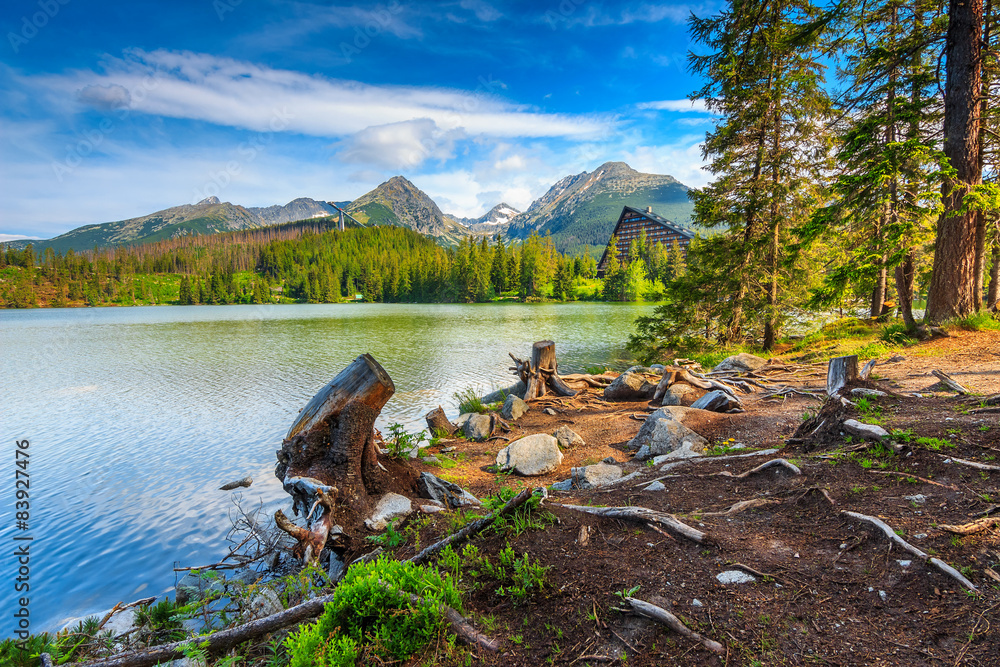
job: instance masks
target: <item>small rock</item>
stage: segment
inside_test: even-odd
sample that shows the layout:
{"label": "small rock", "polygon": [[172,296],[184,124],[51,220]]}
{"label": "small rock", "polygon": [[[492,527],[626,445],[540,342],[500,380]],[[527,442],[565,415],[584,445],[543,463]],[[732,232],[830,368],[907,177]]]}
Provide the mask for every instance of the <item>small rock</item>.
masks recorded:
{"label": "small rock", "polygon": [[559,482],[554,483],[548,487],[552,490],[561,491],[569,491],[573,489],[573,479],[570,478]]}
{"label": "small rock", "polygon": [[560,446],[566,448],[576,445],[580,446],[585,445],[585,442],[581,436],[567,426],[563,425],[558,428],[552,435],[558,440]]}
{"label": "small rock", "polygon": [[456,427],[456,428],[461,430],[464,426],[467,421],[473,416],[479,413],[463,413],[452,422]]}
{"label": "small rock", "polygon": [[735,397],[720,390],[716,390],[707,393],[692,403],[691,408],[708,410],[714,412],[726,412],[733,409],[742,408],[741,402]]}
{"label": "small rock", "polygon": [[622,477],[622,470],[619,466],[611,465],[604,463],[597,464],[584,467],[573,468],[571,472],[572,476],[572,481],[577,489],[589,489],[605,485]]}
{"label": "small rock", "polygon": [[424,463],[431,464],[440,463],[440,460],[435,456],[431,455],[431,456],[420,457]]}
{"label": "small rock", "polygon": [[422,472],[417,484],[421,496],[428,498],[439,503],[444,507],[453,508],[468,506],[481,506],[480,500],[458,485],[440,478],[427,472]]}
{"label": "small rock", "polygon": [[693,607],[697,607],[699,608],[704,606],[702,602],[696,598],[692,600],[692,605]]}
{"label": "small rock", "polygon": [[914,539],[926,539],[929,535],[925,533],[919,533],[914,535],[913,536]]}
{"label": "small rock", "polygon": [[695,392],[695,389],[686,383],[681,382],[673,384],[669,387],[664,395],[662,402],[662,406],[678,406],[682,405],[683,400]]}
{"label": "small rock", "polygon": [[490,416],[483,414],[472,414],[465,422],[462,426],[462,431],[466,438],[476,441],[482,441],[488,438],[491,434],[491,428],[492,422]]}
{"label": "small rock", "polygon": [[884,397],[888,395],[886,392],[862,387],[856,387],[851,389],[850,393],[855,396],[870,397]]}
{"label": "small rock", "polygon": [[[244,621],[250,621],[256,619],[263,618],[280,612],[284,610],[283,606],[280,599],[273,589],[265,586],[258,589],[250,601],[248,606],[243,610],[242,615]],[[335,558],[335,554],[331,554],[331,560]]]}
{"label": "small rock", "polygon": [[536,476],[546,474],[555,470],[562,461],[563,455],[555,437],[547,434],[536,434],[527,436],[516,441],[504,448],[497,454],[496,463],[501,470],[511,469],[518,474],[526,476]]}
{"label": "small rock", "polygon": [[904,496],[904,500],[905,499],[918,504],[924,504],[928,498],[922,494],[915,494],[917,495]]}
{"label": "small rock", "polygon": [[739,353],[739,354],[728,357],[714,367],[712,372],[721,371],[737,371],[741,372],[758,370],[767,364],[767,360],[755,355],[747,353]]}
{"label": "small rock", "polygon": [[843,422],[843,429],[854,436],[866,439],[880,439],[889,436],[888,432],[880,426],[868,424],[852,419],[848,419]]}
{"label": "small rock", "polygon": [[219,594],[225,591],[224,578],[220,576],[201,576],[195,572],[189,572],[180,579],[175,587],[175,599],[178,604],[185,605],[193,601],[198,601],[211,594]]}
{"label": "small rock", "polygon": [[905,568],[910,566],[913,562],[910,560],[897,560],[897,562],[900,566]]}
{"label": "small rock", "polygon": [[627,371],[617,377],[609,386],[604,389],[604,398],[608,400],[640,400],[644,398],[650,398],[655,391],[656,385],[647,381],[641,373]]}
{"label": "small rock", "polygon": [[613,456],[609,456],[604,458],[601,462],[604,463],[614,465],[618,463],[617,458],[616,460]]}
{"label": "small rock", "polygon": [[219,490],[227,491],[232,490],[238,488],[243,488],[252,486],[253,481],[252,477],[248,477],[235,481],[227,483],[220,487]]}
{"label": "small rock", "polygon": [[665,414],[661,409],[649,416],[638,433],[629,443],[629,448],[639,448],[636,458],[641,461],[656,456],[666,454],[673,454],[672,458],[685,458],[699,455],[704,452],[707,442],[704,438],[673,418],[664,418],[659,415]]}
{"label": "small rock", "polygon": [[645,487],[644,491],[662,491],[666,489],[665,485],[659,481],[655,481]]}
{"label": "small rock", "polygon": [[384,530],[389,521],[394,518],[407,516],[413,511],[410,499],[397,493],[385,493],[378,502],[374,511],[370,518],[365,520],[365,526],[370,530],[378,532]]}
{"label": "small rock", "polygon": [[649,368],[656,373],[662,375],[666,367],[662,364],[651,364]]}
{"label": "small rock", "polygon": [[737,584],[752,583],[756,582],[756,578],[748,573],[738,570],[730,570],[719,573],[716,578],[721,584]]}
{"label": "small rock", "polygon": [[543,413],[550,416],[556,416],[558,413],[552,408],[545,408],[544,410],[543,408]]}
{"label": "small rock", "polygon": [[530,406],[518,396],[512,394],[507,397],[501,410],[501,416],[505,419],[515,421],[530,410]]}
{"label": "small rock", "polygon": [[423,504],[418,507],[422,512],[428,514],[432,514],[447,511],[444,507],[437,505]]}
{"label": "small rock", "polygon": [[328,573],[332,583],[337,583],[346,571],[346,566],[344,562],[336,553],[331,551],[330,553]]}
{"label": "small rock", "polygon": [[441,454],[442,453],[449,453],[456,450],[456,447],[448,446],[450,447],[444,447],[440,449]]}
{"label": "small rock", "polygon": [[878,593],[879,597],[884,601],[888,600],[887,599],[887,593],[883,590],[879,590]]}
{"label": "small rock", "polygon": [[494,403],[505,400],[508,396],[513,395],[523,399],[526,389],[526,387],[523,381],[518,380],[516,383],[507,387],[493,391],[480,399],[483,404],[487,404]]}

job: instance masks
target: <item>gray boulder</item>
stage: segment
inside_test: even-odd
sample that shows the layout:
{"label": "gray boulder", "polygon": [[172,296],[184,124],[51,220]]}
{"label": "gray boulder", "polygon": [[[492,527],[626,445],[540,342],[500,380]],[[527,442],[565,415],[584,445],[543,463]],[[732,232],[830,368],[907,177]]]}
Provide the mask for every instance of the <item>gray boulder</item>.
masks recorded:
{"label": "gray boulder", "polygon": [[[258,589],[251,599],[248,606],[242,612],[242,619],[246,622],[275,614],[285,610],[280,599],[274,590],[264,585]],[[331,554],[331,560],[335,558],[335,554]]]}
{"label": "gray boulder", "polygon": [[210,595],[222,594],[225,589],[225,579],[221,576],[201,576],[196,572],[189,572],[180,579],[175,587],[175,599],[178,604],[185,605],[193,601],[198,601]]}
{"label": "gray boulder", "polygon": [[604,389],[604,398],[610,400],[640,400],[644,398],[651,398],[655,391],[656,385],[647,381],[643,375],[635,372],[627,371],[617,377],[609,386]]}
{"label": "gray boulder", "polygon": [[646,420],[639,432],[629,443],[629,448],[638,448],[636,460],[645,460],[656,456],[669,455],[673,458],[684,458],[698,456],[704,453],[708,441],[673,417],[664,418],[665,410],[658,410]]}
{"label": "gray boulder", "polygon": [[553,434],[561,447],[566,448],[576,445],[585,445],[584,439],[578,434],[567,426],[563,425],[558,428]]}
{"label": "gray boulder", "polygon": [[887,393],[882,391],[863,387],[856,387],[851,389],[851,394],[855,396],[870,397],[884,397],[888,395]]}
{"label": "gray boulder", "polygon": [[662,375],[663,369],[662,365],[659,366],[659,369],[651,366],[647,367],[647,366],[636,365],[629,368],[627,372],[631,372],[643,374],[656,375]]}
{"label": "gray boulder", "polygon": [[418,481],[418,489],[422,496],[438,502],[451,509],[466,506],[477,506],[481,504],[480,500],[456,484],[439,478],[427,472],[422,472]]}
{"label": "gray boulder", "polygon": [[890,434],[880,426],[868,424],[851,419],[843,421],[843,427],[845,431],[853,436],[868,439],[880,440]]}
{"label": "gray boulder", "polygon": [[727,412],[734,409],[742,408],[741,402],[735,397],[721,390],[715,390],[707,393],[692,403],[691,408],[708,410],[714,412]]}
{"label": "gray boulder", "polygon": [[528,404],[520,398],[512,394],[508,395],[501,410],[501,416],[505,419],[515,421],[521,417],[524,413],[528,412],[530,408]]}
{"label": "gray boulder", "polygon": [[742,372],[758,370],[768,363],[766,359],[747,353],[741,353],[726,358],[715,367],[713,368],[713,372],[720,371],[735,371]]}
{"label": "gray boulder", "polygon": [[590,466],[573,468],[571,472],[571,481],[576,488],[583,489],[589,489],[605,485],[622,477],[622,469],[618,466],[612,465],[605,463],[599,463]]}
{"label": "gray boulder", "polygon": [[694,388],[685,383],[677,383],[670,386],[664,394],[661,405],[666,406],[678,406],[682,405],[682,400],[694,392]]}
{"label": "gray boulder", "polygon": [[461,427],[464,436],[470,440],[481,441],[489,437],[491,433],[491,420],[489,416],[484,414],[471,414]]}
{"label": "gray boulder", "polygon": [[517,382],[507,387],[496,390],[484,396],[480,399],[482,403],[487,404],[493,403],[505,400],[507,396],[514,395],[522,399],[526,390],[526,386],[523,381],[518,380]]}
{"label": "gray boulder", "polygon": [[391,519],[408,516],[413,511],[410,499],[395,493],[386,493],[379,501],[371,517],[365,520],[365,524],[368,529],[379,532],[385,529]]}
{"label": "gray boulder", "polygon": [[546,474],[555,470],[562,461],[563,455],[555,437],[547,434],[536,434],[527,436],[516,441],[504,448],[497,454],[496,463],[500,470],[512,470],[518,474],[526,476],[536,476]]}

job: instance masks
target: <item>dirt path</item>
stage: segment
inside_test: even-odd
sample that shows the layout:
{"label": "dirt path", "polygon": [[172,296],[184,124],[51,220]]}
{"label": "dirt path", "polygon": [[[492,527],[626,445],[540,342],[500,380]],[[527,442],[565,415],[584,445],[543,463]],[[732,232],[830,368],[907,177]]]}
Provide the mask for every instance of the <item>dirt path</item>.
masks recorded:
{"label": "dirt path", "polygon": [[[469,593],[468,608],[506,642],[502,657],[481,656],[479,664],[514,665],[570,664],[689,665],[1000,665],[1000,527],[961,537],[937,528],[996,511],[1000,502],[1000,471],[982,470],[952,462],[952,457],[1000,466],[1000,413],[975,413],[980,401],[941,391],[930,371],[939,368],[984,396],[1000,392],[1000,332],[972,332],[898,351],[903,358],[877,365],[871,382],[891,394],[855,408],[840,408],[837,416],[878,423],[894,433],[898,451],[831,432],[822,438],[787,441],[821,403],[800,395],[773,402],[749,396],[744,414],[707,414],[684,422],[713,443],[745,446],[732,454],[773,447],[783,450],[771,457],[694,459],[665,471],[632,460],[626,446],[648,413],[647,403],[609,403],[594,389],[579,397],[538,403],[517,423],[509,439],[570,425],[587,443],[567,450],[561,467],[551,475],[529,479],[496,474],[488,469],[504,442],[448,441],[430,451],[453,445],[455,467],[428,466],[424,469],[465,485],[480,496],[504,486],[545,486],[570,476],[570,469],[611,457],[639,477],[608,489],[550,493],[549,508],[558,521],[545,529],[477,541],[483,553],[494,553],[507,545],[551,567],[549,588],[520,607],[486,587]],[[615,506],[636,505],[671,513],[709,535],[709,544],[698,544],[639,523],[602,519],[552,506],[557,503]],[[634,589],[634,596],[671,610],[693,629],[727,646],[722,657],[643,618],[615,611],[622,591]],[[845,510],[879,517],[909,543],[959,569],[979,589],[977,594],[895,545],[866,523],[845,515]],[[742,479],[717,473],[740,474],[777,455],[792,461],[803,473],[795,476],[778,468]],[[802,370],[792,381],[796,387],[821,389],[825,382],[825,364]],[[723,571],[757,571],[753,583],[723,585],[715,577]],[[721,515],[736,503],[749,500],[768,501],[760,507]],[[666,488],[655,492],[643,489],[657,477]],[[543,405],[557,409],[555,417],[541,413]]]}

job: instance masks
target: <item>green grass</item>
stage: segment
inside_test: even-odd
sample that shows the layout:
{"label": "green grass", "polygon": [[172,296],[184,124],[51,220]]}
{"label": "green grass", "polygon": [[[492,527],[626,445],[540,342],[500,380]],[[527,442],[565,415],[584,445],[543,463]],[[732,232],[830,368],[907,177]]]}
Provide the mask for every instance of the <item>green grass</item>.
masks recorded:
{"label": "green grass", "polygon": [[485,413],[487,409],[474,389],[470,388],[466,388],[455,393],[454,396],[459,402],[459,410],[461,414],[470,413]]}

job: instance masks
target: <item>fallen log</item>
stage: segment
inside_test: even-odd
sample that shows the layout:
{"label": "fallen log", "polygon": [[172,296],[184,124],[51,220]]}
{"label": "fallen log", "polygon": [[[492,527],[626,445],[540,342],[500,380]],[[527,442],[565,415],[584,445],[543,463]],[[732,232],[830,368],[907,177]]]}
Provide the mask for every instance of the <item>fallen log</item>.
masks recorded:
{"label": "fallen log", "polygon": [[707,542],[707,534],[683,523],[673,515],[642,507],[635,506],[615,507],[596,507],[551,503],[552,506],[586,513],[606,518],[630,520],[642,522],[656,522],[668,528],[678,534],[699,544]]}
{"label": "fallen log", "polygon": [[555,342],[546,340],[534,343],[530,361],[520,359],[509,353],[515,364],[514,371],[526,385],[524,398],[526,402],[542,397],[549,391],[559,396],[570,397],[575,396],[578,392],[566,385],[559,376],[555,352]]}
{"label": "fallen log", "polygon": [[626,596],[624,600],[629,604],[634,612],[663,624],[685,637],[698,642],[714,653],[722,654],[726,652],[725,647],[721,644],[687,628],[675,615],[660,607],[638,599]]}
{"label": "fallen log", "polygon": [[940,370],[932,370],[931,374],[938,378],[941,384],[942,384],[951,390],[961,395],[967,395],[971,393],[969,389],[968,389]]}
{"label": "fallen log", "polygon": [[783,501],[776,499],[767,499],[759,498],[750,500],[740,501],[734,504],[725,511],[711,512],[705,513],[705,516],[729,516],[753,508],[776,504],[779,504]]}
{"label": "fallen log", "polygon": [[883,532],[889,540],[899,546],[905,551],[923,560],[949,576],[955,579],[963,586],[969,590],[978,593],[978,588],[958,571],[943,561],[935,557],[931,557],[926,553],[909,543],[901,537],[887,524],[878,518],[843,509],[842,514],[858,520],[870,523]]}

